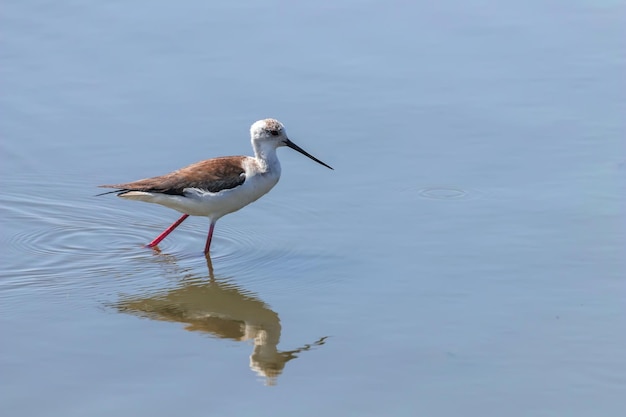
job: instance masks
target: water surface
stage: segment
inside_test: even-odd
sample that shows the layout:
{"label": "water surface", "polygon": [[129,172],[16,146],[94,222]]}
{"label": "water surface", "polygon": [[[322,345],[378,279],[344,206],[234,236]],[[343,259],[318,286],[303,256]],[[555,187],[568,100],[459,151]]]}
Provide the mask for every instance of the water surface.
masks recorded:
{"label": "water surface", "polygon": [[[617,416],[623,413],[626,369],[624,319],[624,132],[624,6],[619,2],[441,2],[436,5],[350,1],[308,5],[273,2],[113,2],[101,3],[20,1],[6,3],[0,12],[2,93],[0,97],[2,248],[0,259],[0,412],[4,415],[274,415],[404,415]],[[276,188],[256,203],[218,221],[210,263],[202,255],[208,220],[189,219],[154,251],[141,247],[179,216],[166,208],[96,195],[98,184],[123,182],[164,173],[208,157],[250,153],[248,126],[265,116],[281,119],[294,141],[335,168],[332,172],[285,148],[279,151],[284,174]]]}

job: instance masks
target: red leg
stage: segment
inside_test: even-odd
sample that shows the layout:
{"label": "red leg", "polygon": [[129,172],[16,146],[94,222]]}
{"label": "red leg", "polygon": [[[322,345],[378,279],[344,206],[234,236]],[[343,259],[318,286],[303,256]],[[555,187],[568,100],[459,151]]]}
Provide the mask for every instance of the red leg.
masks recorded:
{"label": "red leg", "polygon": [[176,228],[190,215],[187,214],[182,215],[177,221],[170,226],[152,241],[148,244],[145,246],[151,248],[157,245],[164,239]]}
{"label": "red leg", "polygon": [[204,252],[206,256],[209,252],[210,247],[213,233],[214,229],[215,223],[216,222],[212,221],[211,222],[206,243]]}

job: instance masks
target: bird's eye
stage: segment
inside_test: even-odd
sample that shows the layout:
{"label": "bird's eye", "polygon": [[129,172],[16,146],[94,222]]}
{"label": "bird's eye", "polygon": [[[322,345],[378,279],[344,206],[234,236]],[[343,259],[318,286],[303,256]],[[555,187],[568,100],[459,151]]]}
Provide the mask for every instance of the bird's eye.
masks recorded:
{"label": "bird's eye", "polygon": [[278,136],[280,132],[277,130],[271,130],[269,131],[272,136]]}

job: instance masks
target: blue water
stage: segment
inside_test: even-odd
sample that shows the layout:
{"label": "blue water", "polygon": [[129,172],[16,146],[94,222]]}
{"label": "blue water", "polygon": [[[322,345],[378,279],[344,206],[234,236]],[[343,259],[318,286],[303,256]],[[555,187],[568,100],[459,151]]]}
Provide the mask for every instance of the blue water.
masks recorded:
{"label": "blue water", "polygon": [[[0,414],[16,416],[184,415],[411,416],[503,415],[512,416],[620,416],[626,406],[626,339],[623,295],[626,273],[624,226],[626,105],[623,2],[456,2],[429,4],[341,1],[332,3],[236,2],[7,2],[0,11],[0,77],[1,226],[0,233]],[[332,172],[286,148],[279,151],[284,175],[267,197],[218,221],[210,263],[202,255],[208,220],[190,218],[154,251],[141,247],[177,218],[179,213],[157,206],[96,195],[98,184],[124,182],[161,174],[209,157],[251,153],[247,129],[253,121],[270,116],[282,121],[295,142],[336,169]]]}

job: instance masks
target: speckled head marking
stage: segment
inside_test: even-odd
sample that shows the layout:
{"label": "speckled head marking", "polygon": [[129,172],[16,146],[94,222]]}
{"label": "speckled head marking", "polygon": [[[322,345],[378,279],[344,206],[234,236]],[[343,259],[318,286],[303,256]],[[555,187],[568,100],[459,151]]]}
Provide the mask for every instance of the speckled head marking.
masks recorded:
{"label": "speckled head marking", "polygon": [[267,119],[259,120],[252,125],[250,131],[252,139],[264,140],[271,139],[271,140],[278,139],[286,135],[285,129],[283,124],[275,119],[269,118]]}
{"label": "speckled head marking", "polygon": [[278,121],[279,120],[269,118],[264,120],[265,124],[265,129],[268,131],[279,131],[285,127]]}

